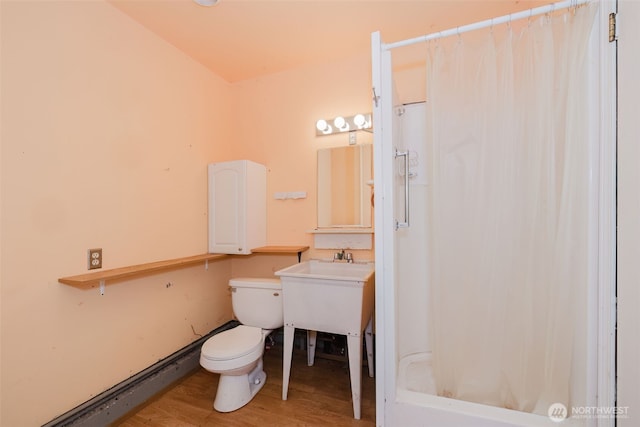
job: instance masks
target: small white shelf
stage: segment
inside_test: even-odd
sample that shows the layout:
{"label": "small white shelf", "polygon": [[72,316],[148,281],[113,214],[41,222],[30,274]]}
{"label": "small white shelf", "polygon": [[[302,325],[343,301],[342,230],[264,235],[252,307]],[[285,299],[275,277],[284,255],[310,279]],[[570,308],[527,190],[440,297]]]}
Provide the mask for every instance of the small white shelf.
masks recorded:
{"label": "small white shelf", "polygon": [[369,227],[329,227],[327,228],[319,228],[307,231],[308,233],[315,234],[373,234],[374,232],[373,228]]}
{"label": "small white shelf", "polygon": [[359,249],[368,250],[372,249],[373,236],[374,232],[373,228],[361,227],[349,228],[346,227],[342,228],[320,228],[308,231],[314,235],[314,247],[317,249]]}

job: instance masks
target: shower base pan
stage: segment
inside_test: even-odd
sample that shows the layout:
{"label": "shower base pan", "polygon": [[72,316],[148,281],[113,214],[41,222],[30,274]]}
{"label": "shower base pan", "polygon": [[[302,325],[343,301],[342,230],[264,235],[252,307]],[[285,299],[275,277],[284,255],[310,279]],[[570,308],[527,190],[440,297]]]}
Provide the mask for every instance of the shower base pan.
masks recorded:
{"label": "shower base pan", "polygon": [[432,371],[432,357],[431,352],[425,352],[421,353],[416,353],[405,356],[401,359],[399,365],[398,388],[410,391],[435,395],[436,389]]}

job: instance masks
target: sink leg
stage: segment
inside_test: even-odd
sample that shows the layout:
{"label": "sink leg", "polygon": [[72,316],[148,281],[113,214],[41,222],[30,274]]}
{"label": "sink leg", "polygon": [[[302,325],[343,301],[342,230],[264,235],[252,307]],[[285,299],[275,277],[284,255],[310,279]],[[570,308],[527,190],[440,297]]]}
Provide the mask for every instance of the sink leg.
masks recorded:
{"label": "sink leg", "polygon": [[283,362],[283,371],[282,394],[282,400],[287,400],[288,388],[290,375],[292,355],[295,327],[293,326],[285,325],[284,330],[284,339]]}
{"label": "sink leg", "polygon": [[351,384],[354,418],[357,419],[361,419],[361,369],[362,347],[362,337],[359,335],[348,335],[347,338],[348,352]]}
{"label": "sink leg", "polygon": [[373,337],[372,333],[373,319],[373,315],[369,321],[366,327],[365,332],[365,343],[367,356],[368,368],[369,377],[374,377],[374,360]]}
{"label": "sink leg", "polygon": [[308,366],[314,366],[315,353],[316,343],[317,331],[311,330],[307,330],[307,350]]}

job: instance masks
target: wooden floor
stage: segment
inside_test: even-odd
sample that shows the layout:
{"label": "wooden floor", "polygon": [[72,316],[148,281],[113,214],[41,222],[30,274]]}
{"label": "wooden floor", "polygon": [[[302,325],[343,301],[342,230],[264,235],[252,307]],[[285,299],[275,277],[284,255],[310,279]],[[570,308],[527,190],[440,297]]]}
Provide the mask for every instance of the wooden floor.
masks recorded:
{"label": "wooden floor", "polygon": [[196,426],[355,426],[375,426],[375,379],[369,377],[366,365],[362,372],[362,407],[361,420],[354,420],[353,414],[348,365],[346,361],[329,360],[317,357],[314,366],[308,367],[306,363],[306,353],[294,349],[288,396],[288,400],[282,401],[282,348],[277,346],[265,351],[264,364],[267,380],[263,388],[249,404],[232,413],[218,413],[212,407],[219,376],[201,369],[127,415],[113,425],[120,427],[155,426],[179,427]]}

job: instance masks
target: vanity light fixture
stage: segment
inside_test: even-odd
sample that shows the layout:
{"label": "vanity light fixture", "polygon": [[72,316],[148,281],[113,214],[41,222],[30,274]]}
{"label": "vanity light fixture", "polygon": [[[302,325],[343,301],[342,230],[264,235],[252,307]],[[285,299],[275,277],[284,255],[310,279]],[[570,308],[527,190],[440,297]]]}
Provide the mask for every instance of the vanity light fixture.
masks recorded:
{"label": "vanity light fixture", "polygon": [[366,114],[355,114],[357,115],[347,117],[339,116],[332,120],[319,119],[316,123],[316,135],[319,136],[345,132],[351,132],[359,130],[367,130],[371,129],[372,123],[372,117],[370,113]]}

